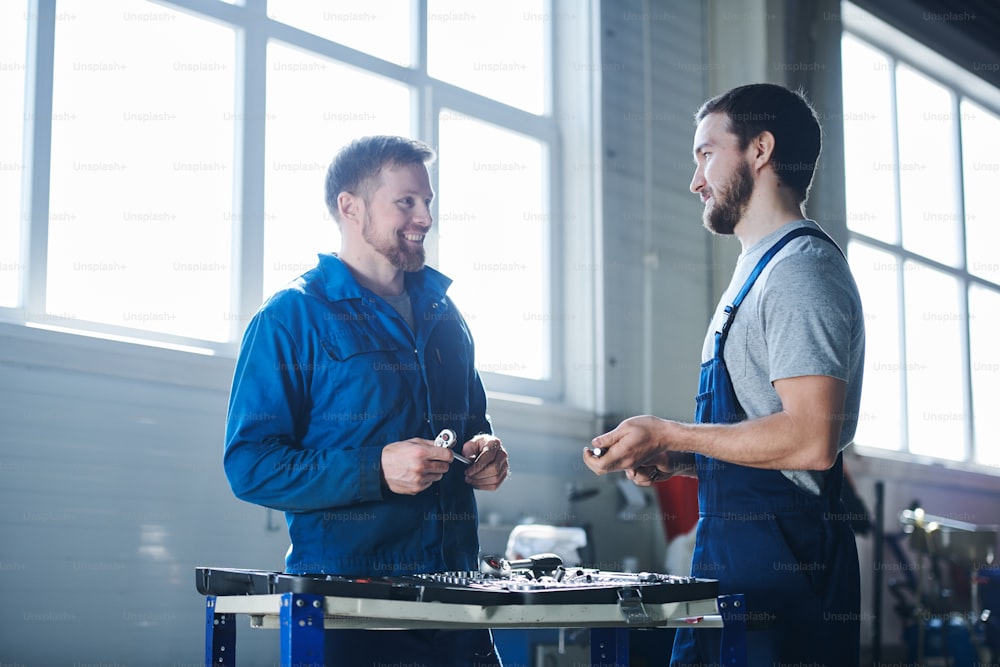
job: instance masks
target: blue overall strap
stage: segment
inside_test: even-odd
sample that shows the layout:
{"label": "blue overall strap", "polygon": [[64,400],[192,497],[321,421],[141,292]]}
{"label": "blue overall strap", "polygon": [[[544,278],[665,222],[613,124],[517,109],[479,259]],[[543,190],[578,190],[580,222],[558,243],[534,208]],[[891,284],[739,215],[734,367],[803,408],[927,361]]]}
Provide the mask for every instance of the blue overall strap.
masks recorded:
{"label": "blue overall strap", "polygon": [[789,232],[777,241],[761,258],[756,265],[732,303],[725,308],[727,318],[722,327],[721,332],[716,333],[716,353],[721,353],[722,345],[734,318],[737,310],[764,268],[777,253],[789,242],[798,237],[808,235],[823,239],[831,243],[842,253],[834,241],[824,232],[808,227],[800,227]]}

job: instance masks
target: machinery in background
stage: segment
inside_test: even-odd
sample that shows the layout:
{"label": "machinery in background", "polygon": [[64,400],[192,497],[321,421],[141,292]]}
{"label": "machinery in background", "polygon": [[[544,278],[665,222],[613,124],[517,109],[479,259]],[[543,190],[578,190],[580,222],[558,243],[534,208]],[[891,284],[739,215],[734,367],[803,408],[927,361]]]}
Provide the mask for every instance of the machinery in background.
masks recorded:
{"label": "machinery in background", "polygon": [[[994,663],[1000,656],[1000,568],[995,562],[998,526],[973,524],[927,513],[917,502],[899,514],[901,533],[883,536],[883,541],[898,561],[894,564],[885,563],[879,553],[876,565],[877,571],[896,571],[901,575],[888,581],[889,590],[895,599],[894,609],[903,621],[903,637],[909,663],[917,665],[946,665],[950,667],[974,667]],[[916,555],[916,562],[911,562],[901,546],[904,541]]]}

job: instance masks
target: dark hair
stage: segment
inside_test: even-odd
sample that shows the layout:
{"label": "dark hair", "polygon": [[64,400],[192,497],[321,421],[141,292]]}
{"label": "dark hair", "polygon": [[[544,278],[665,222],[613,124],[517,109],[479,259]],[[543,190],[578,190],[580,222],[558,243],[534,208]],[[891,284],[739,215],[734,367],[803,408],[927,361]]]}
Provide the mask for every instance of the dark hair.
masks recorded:
{"label": "dark hair", "polygon": [[771,162],[780,181],[790,187],[798,195],[800,205],[806,201],[822,146],[821,128],[815,111],[801,90],[794,92],[780,85],[762,83],[741,86],[706,101],[694,116],[697,123],[712,112],[727,114],[729,131],[737,136],[741,150],[746,149],[750,142],[766,130],[776,138]]}
{"label": "dark hair", "polygon": [[339,222],[337,199],[340,193],[345,191],[362,196],[367,203],[376,179],[385,165],[427,164],[435,159],[435,151],[420,141],[398,136],[378,135],[364,137],[356,139],[340,150],[328,168],[325,183],[325,202],[332,215]]}

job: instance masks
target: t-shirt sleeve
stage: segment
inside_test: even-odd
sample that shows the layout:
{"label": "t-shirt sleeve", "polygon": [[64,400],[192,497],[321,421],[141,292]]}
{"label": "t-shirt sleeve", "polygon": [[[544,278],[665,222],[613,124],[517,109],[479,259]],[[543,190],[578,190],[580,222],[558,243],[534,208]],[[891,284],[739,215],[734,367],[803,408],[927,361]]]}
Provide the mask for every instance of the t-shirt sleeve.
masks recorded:
{"label": "t-shirt sleeve", "polygon": [[771,383],[780,379],[810,375],[822,375],[848,380],[852,324],[860,315],[857,301],[852,297],[851,280],[845,266],[816,252],[799,252],[776,261],[769,275],[759,304],[761,320],[768,350]]}

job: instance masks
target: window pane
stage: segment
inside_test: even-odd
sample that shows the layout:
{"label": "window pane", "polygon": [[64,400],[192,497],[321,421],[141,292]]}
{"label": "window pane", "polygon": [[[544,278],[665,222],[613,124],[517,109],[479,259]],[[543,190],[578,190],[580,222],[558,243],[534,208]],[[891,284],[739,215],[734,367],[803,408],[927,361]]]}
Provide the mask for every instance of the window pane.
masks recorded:
{"label": "window pane", "polygon": [[1000,431],[1000,412],[997,408],[997,399],[1000,395],[1000,347],[996,343],[995,335],[1000,328],[1000,293],[973,285],[969,293],[970,348],[974,427],[975,461],[990,465],[1000,465],[1000,449],[997,445],[997,435]]}
{"label": "window pane", "polygon": [[1000,228],[996,221],[996,204],[993,199],[1000,176],[1000,118],[971,102],[962,101],[963,167],[966,228],[966,249],[969,272],[1000,284]]}
{"label": "window pane", "polygon": [[0,99],[5,100],[0,106],[0,306],[14,307],[19,305],[19,282],[24,266],[21,260],[21,194],[22,174],[24,170],[22,139],[25,125],[24,108],[28,3],[24,1],[0,3]]}
{"label": "window pane", "polygon": [[540,114],[546,112],[545,83],[547,33],[552,17],[546,11],[547,3],[542,0],[508,0],[504,2],[490,2],[470,3],[465,0],[428,0],[427,32],[428,36],[428,73],[434,77],[533,113]]}
{"label": "window pane", "polygon": [[476,340],[477,367],[481,370],[534,379],[551,377],[549,344],[552,321],[564,315],[553,312],[549,299],[550,289],[548,181],[547,155],[542,142],[446,110],[440,114],[439,207],[440,266],[455,282],[449,291],[466,317]]}
{"label": "window pane", "polygon": [[848,246],[848,257],[861,294],[865,316],[866,330],[865,366],[862,401],[855,440],[860,445],[895,450],[902,448],[902,362],[900,346],[900,323],[898,297],[899,264],[895,256],[852,241]]}
{"label": "window pane", "polygon": [[316,265],[317,253],[339,250],[339,234],[336,222],[327,210],[324,199],[324,184],[327,167],[339,148],[355,138],[372,134],[408,135],[410,126],[410,90],[405,86],[275,42],[268,45],[267,126],[266,131],[264,293],[269,295],[293,278]]}
{"label": "window pane", "polygon": [[904,262],[905,293],[909,448],[912,453],[954,460],[964,460],[966,456],[965,422],[966,416],[963,395],[963,365],[961,356],[964,316],[959,306],[959,282],[952,277],[914,262]]}
{"label": "window pane", "polygon": [[896,162],[892,139],[893,129],[890,72],[890,65],[886,56],[846,34],[843,39],[843,72],[845,155],[845,182],[847,202],[847,223],[851,230],[891,243],[897,242],[895,184],[895,172]]}
{"label": "window pane", "polygon": [[232,183],[233,179],[234,30],[153,3],[136,0],[60,0],[59,9],[75,19],[57,22],[54,82],[54,116],[61,119],[53,124],[47,313],[112,324],[219,341],[227,340],[229,325],[224,315],[230,304]]}
{"label": "window pane", "polygon": [[932,259],[954,266],[961,265],[957,182],[958,171],[955,116],[950,91],[904,65],[897,67],[897,108],[899,128],[899,165],[903,242],[904,248]]}
{"label": "window pane", "polygon": [[411,0],[319,0],[268,0],[268,17],[402,66],[412,65],[412,38],[413,34]]}

